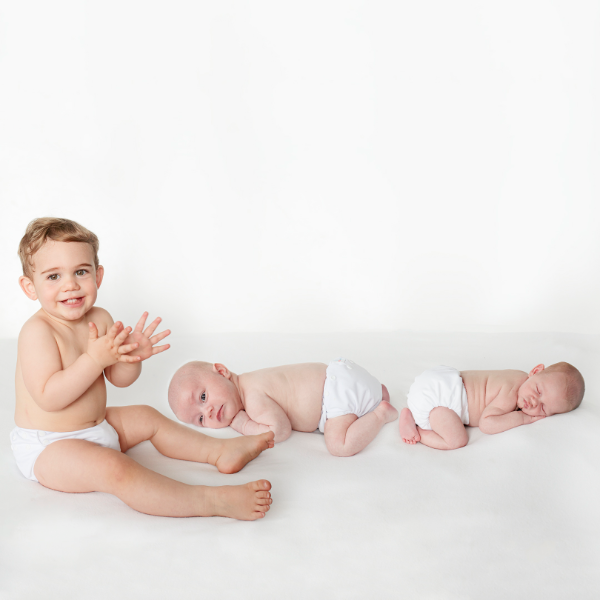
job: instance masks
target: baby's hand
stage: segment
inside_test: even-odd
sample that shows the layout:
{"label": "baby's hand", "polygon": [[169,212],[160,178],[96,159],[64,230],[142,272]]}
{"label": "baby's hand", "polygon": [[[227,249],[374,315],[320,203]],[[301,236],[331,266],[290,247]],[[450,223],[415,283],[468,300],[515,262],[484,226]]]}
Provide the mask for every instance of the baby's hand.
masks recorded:
{"label": "baby's hand", "polygon": [[89,336],[87,353],[103,370],[108,367],[118,362],[136,362],[140,360],[138,357],[129,357],[125,355],[135,349],[138,345],[134,344],[122,345],[131,331],[131,327],[123,328],[123,324],[119,322],[114,323],[113,325],[104,336],[98,337],[98,330],[95,324],[91,322],[89,324]]}
{"label": "baby's hand", "polygon": [[136,345],[134,350],[128,352],[128,356],[137,358],[142,361],[154,355],[169,349],[170,345],[168,344],[156,347],[152,347],[171,333],[170,329],[151,337],[161,321],[160,317],[157,318],[143,331],[144,326],[148,316],[148,312],[144,312],[132,333],[128,336],[126,341],[128,345]]}
{"label": "baby's hand", "polygon": [[524,420],[524,424],[530,424],[546,417],[546,415],[540,415],[534,416],[523,413]]}

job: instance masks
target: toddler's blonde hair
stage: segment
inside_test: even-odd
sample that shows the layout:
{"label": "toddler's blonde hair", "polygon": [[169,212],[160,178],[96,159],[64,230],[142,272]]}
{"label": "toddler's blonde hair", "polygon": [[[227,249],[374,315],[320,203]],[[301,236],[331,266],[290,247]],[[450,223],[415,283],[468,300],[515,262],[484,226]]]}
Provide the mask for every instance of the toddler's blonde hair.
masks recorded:
{"label": "toddler's blonde hair", "polygon": [[99,241],[96,235],[81,225],[74,221],[62,218],[46,217],[35,219],[28,224],[25,234],[19,244],[18,254],[22,264],[23,274],[31,279],[33,271],[33,257],[48,239],[55,241],[70,242],[80,242],[89,244],[93,251],[95,268],[97,269],[99,265],[98,255]]}

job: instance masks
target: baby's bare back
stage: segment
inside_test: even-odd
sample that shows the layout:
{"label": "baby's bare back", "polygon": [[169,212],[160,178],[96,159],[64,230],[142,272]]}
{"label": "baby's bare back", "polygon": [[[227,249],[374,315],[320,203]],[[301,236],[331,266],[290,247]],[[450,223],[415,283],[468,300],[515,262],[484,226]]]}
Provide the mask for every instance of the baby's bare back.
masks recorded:
{"label": "baby's bare back", "polygon": [[252,420],[255,410],[264,406],[265,396],[280,406],[289,418],[293,430],[311,432],[317,428],[320,418],[327,365],[320,363],[303,363],[263,369],[239,375],[239,384],[247,414]]}
{"label": "baby's bare back", "polygon": [[461,375],[466,390],[469,410],[469,426],[478,427],[482,412],[499,394],[503,390],[514,390],[514,396],[515,410],[517,405],[517,391],[523,382],[528,378],[526,372],[515,370],[472,370],[470,371],[461,371]]}
{"label": "baby's bare back", "polygon": [[[65,369],[75,362],[86,351],[89,334],[87,322],[72,328],[48,318],[40,309],[24,326],[20,337],[15,378],[16,401],[15,416],[16,425],[23,428],[57,432],[74,431],[95,426],[104,420],[106,411],[106,387],[103,374],[74,402],[59,410],[49,411],[39,406],[30,393],[27,384],[35,386],[36,378],[54,368]],[[38,337],[46,343],[49,338],[54,338],[54,343],[50,343],[41,365],[28,364],[28,355],[31,345],[36,343]],[[104,335],[106,331],[103,315],[95,308],[88,312],[89,320],[96,322],[100,335]],[[24,363],[27,372],[24,377]]]}

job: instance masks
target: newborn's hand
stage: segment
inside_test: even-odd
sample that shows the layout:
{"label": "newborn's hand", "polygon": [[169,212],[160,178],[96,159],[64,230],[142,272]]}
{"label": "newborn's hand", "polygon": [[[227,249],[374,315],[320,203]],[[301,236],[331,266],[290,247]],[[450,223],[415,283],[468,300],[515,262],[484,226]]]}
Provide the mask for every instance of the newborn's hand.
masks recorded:
{"label": "newborn's hand", "polygon": [[137,360],[145,360],[154,355],[169,349],[170,345],[166,344],[161,346],[154,347],[154,345],[166,337],[171,333],[170,329],[153,336],[152,336],[162,319],[158,317],[143,331],[144,326],[148,316],[148,312],[144,312],[137,324],[135,328],[128,337],[126,341],[128,345],[137,344],[135,348],[128,352],[128,356],[133,357],[137,357]]}
{"label": "newborn's hand", "polygon": [[87,353],[103,370],[108,367],[119,362],[136,362],[140,360],[139,358],[129,358],[126,354],[136,348],[136,344],[130,344],[124,345],[124,342],[131,330],[131,327],[124,328],[121,322],[114,323],[104,336],[98,337],[98,330],[95,324],[91,322],[89,324],[89,336]]}
{"label": "newborn's hand", "polygon": [[523,413],[524,420],[524,424],[530,424],[539,420],[543,419],[547,415],[540,415],[534,416]]}
{"label": "newborn's hand", "polygon": [[230,427],[239,433],[244,434],[244,427],[249,420],[249,418],[245,410],[240,410],[235,416],[231,422]]}

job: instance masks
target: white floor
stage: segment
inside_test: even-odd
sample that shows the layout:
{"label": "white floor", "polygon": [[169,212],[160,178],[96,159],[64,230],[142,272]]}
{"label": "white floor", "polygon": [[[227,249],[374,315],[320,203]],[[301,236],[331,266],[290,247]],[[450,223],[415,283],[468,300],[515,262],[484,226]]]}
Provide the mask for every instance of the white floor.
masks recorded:
{"label": "white floor", "polygon": [[[566,359],[580,368],[587,382],[586,400],[578,410],[491,437],[469,428],[469,446],[449,453],[400,443],[396,422],[385,427],[375,441],[359,455],[344,459],[328,455],[321,434],[297,433],[234,475],[221,475],[212,467],[164,458],[147,442],[129,452],[140,463],[187,483],[219,484],[244,482],[263,477],[272,481],[274,503],[265,520],[249,523],[220,518],[169,519],[138,514],[115,498],[101,493],[64,495],[23,479],[14,465],[7,436],[13,425],[15,341],[0,342],[0,372],[5,383],[0,402],[0,568],[0,598],[21,599],[189,598],[246,599],[296,598],[511,599],[597,598],[600,587],[600,363],[600,336],[561,334],[458,334],[400,333],[388,334],[272,335],[268,334],[212,335],[197,339],[172,337],[172,350],[146,363],[141,379],[128,390],[109,389],[109,405],[148,403],[171,417],[165,396],[169,377],[179,364],[194,358],[223,362],[235,372],[289,362],[327,361],[342,354],[360,363],[387,385],[396,408],[402,408],[410,382],[423,368],[440,363],[460,368],[529,368]],[[238,435],[228,429],[214,435]]]}

